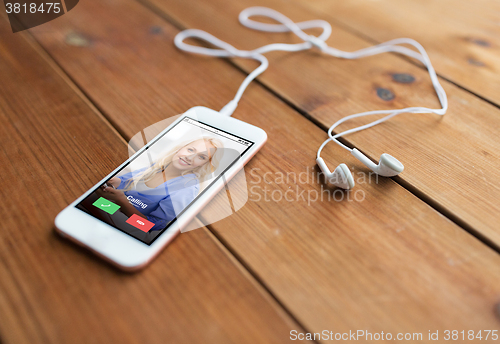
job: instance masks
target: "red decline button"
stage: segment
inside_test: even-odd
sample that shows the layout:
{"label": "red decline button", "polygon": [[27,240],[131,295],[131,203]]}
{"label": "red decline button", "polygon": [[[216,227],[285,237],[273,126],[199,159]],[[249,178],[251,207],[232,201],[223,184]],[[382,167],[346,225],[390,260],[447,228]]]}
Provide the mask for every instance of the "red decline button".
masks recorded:
{"label": "red decline button", "polygon": [[134,214],[125,222],[145,232],[148,232],[154,225],[155,224],[151,222],[140,216],[136,214]]}

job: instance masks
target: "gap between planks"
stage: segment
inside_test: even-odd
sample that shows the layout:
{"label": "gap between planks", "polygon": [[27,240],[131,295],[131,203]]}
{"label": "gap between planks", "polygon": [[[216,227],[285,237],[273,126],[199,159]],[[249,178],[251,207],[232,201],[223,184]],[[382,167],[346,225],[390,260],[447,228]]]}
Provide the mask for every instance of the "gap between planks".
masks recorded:
{"label": "gap between planks", "polygon": [[[324,15],[328,16],[330,22],[336,26],[352,34],[365,41],[374,45],[380,44],[381,42],[369,36],[349,25],[344,23],[333,17],[323,13]],[[488,99],[473,91],[465,86],[463,86],[443,75],[436,70],[436,74],[439,78],[448,82],[474,96],[478,98],[495,107],[500,109],[500,105]],[[392,52],[388,53],[408,62],[421,69],[427,71],[424,65],[409,57]],[[303,6],[301,3],[295,2],[293,4],[297,6],[320,16],[319,12],[316,8]],[[136,0],[142,3],[143,3],[143,0]]]}

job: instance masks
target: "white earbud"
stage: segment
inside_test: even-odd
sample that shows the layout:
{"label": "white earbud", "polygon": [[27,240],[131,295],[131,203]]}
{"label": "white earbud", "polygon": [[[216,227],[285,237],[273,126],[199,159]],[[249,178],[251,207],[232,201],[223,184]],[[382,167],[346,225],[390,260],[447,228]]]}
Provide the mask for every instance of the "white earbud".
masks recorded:
{"label": "white earbud", "polygon": [[392,177],[397,175],[403,171],[404,167],[402,163],[392,156],[388,154],[384,153],[381,156],[378,165],[374,164],[371,160],[358,150],[355,147],[351,152],[353,156],[359,160],[366,166],[379,175],[386,177]]}
{"label": "white earbud", "polygon": [[349,190],[353,188],[355,184],[354,179],[349,169],[346,164],[342,163],[335,169],[333,173],[331,172],[322,158],[317,158],[316,162],[324,174],[327,181],[331,184],[343,189]]}

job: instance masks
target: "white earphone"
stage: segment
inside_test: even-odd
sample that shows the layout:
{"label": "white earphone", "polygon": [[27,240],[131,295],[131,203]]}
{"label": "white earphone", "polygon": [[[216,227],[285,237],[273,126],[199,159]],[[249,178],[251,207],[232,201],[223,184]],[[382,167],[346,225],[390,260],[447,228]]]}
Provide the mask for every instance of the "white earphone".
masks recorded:
{"label": "white earphone", "polygon": [[[296,23],[277,11],[263,7],[251,7],[242,11],[238,17],[241,24],[251,29],[268,32],[292,32],[305,42],[295,44],[277,43],[271,44],[249,51],[239,50],[204,31],[191,29],[182,31],[175,36],[174,43],[179,49],[196,54],[228,58],[235,57],[254,59],[260,62],[260,66],[247,76],[239,88],[235,98],[220,110],[221,115],[231,116],[238,104],[245,89],[255,78],[266,70],[269,64],[267,58],[261,54],[273,51],[300,51],[315,48],[326,54],[339,58],[350,59],[356,59],[388,52],[395,52],[418,60],[427,68],[433,85],[441,105],[441,109],[432,109],[424,107],[415,107],[393,110],[383,110],[369,111],[344,117],[332,125],[328,131],[328,138],[318,149],[316,162],[325,176],[327,182],[343,189],[351,189],[355,186],[354,179],[347,165],[341,163],[332,173],[320,155],[322,150],[328,142],[332,141],[346,149],[372,171],[384,177],[394,177],[403,171],[404,167],[397,159],[386,153],[382,154],[377,165],[356,148],[352,149],[341,143],[339,137],[366,129],[381,123],[401,113],[433,113],[444,116],[448,107],[447,96],[438,79],[436,73],[424,48],[417,42],[411,39],[405,38],[396,39],[353,52],[345,52],[328,46],[325,41],[329,38],[332,31],[331,25],[323,20],[314,20]],[[333,130],[342,123],[350,119],[367,116],[385,114],[386,116],[367,124],[333,135]],[[196,38],[206,41],[221,49],[215,49],[185,44],[184,40],[189,37]],[[264,16],[272,19],[282,24],[268,24],[250,20],[251,16]],[[318,37],[306,34],[303,30],[320,27],[323,31]],[[407,44],[417,48],[417,52],[402,45]]]}

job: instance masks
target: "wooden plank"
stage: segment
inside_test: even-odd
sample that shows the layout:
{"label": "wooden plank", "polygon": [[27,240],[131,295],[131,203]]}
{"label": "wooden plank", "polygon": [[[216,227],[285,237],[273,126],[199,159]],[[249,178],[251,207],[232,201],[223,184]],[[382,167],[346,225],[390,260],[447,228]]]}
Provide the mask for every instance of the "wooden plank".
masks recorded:
{"label": "wooden plank", "polygon": [[[255,84],[250,86],[234,116],[261,127],[268,132],[269,142],[247,166],[250,200],[237,214],[211,225],[214,232],[294,315],[312,331],[331,330],[337,332],[360,329],[395,333],[405,331],[429,333],[427,330],[499,328],[493,309],[500,293],[500,259],[498,255],[390,179],[360,183],[365,198],[356,202],[327,200],[307,202],[307,195],[325,191],[314,175],[314,153],[324,136],[323,131],[260,86]],[[87,0],[73,14],[33,31],[37,40],[128,137],[149,124],[197,105],[220,109],[233,95],[244,76],[224,61],[187,55],[174,49],[172,40],[177,30],[134,1],[107,2]],[[86,38],[91,44],[81,47],[69,46],[65,40],[69,33]],[[331,148],[324,153],[327,161],[337,161],[338,150]],[[216,20],[215,9],[208,10],[205,1],[195,4],[206,11],[206,15]],[[303,182],[285,179],[287,172],[302,177]],[[220,3],[220,10],[234,7],[232,2]],[[215,201],[202,215],[204,216],[217,206]],[[289,190],[288,201],[278,197]],[[346,163],[352,164],[353,160],[348,157]],[[337,199],[345,194],[335,193]],[[279,181],[282,172],[285,180]]]}
{"label": "wooden plank", "polygon": [[[401,160],[405,166],[405,171],[401,175],[403,182],[445,212],[496,245],[500,247],[500,232],[497,225],[500,220],[500,188],[497,183],[500,179],[498,139],[500,110],[495,107],[448,82],[442,81],[450,102],[449,111],[444,118],[427,114],[419,115],[405,114],[387,123],[364,132],[347,136],[348,141],[377,161],[382,153],[386,152]],[[368,58],[361,61],[348,61],[322,55],[314,50],[295,54],[273,52],[268,55],[271,68],[259,79],[285,99],[315,119],[325,128],[346,115],[369,110],[417,106],[440,107],[426,72],[394,54]],[[271,34],[252,31],[237,23],[238,12],[249,6],[263,5],[277,9],[296,21],[308,20],[318,18],[329,19],[298,6],[291,6],[284,0],[255,1],[245,0],[229,3],[225,0],[210,0],[196,6],[184,1],[150,0],[153,4],[182,26],[206,30],[223,40],[243,49],[251,49],[273,42],[300,42],[292,34]],[[334,27],[332,36],[327,43],[348,52],[368,46],[367,42],[338,27]],[[411,84],[398,83],[393,78],[393,73],[408,73],[417,80]],[[386,101],[377,95],[377,89],[389,89],[394,95],[394,100]],[[366,123],[367,119],[359,119],[340,126],[339,131]],[[237,64],[247,71],[255,69],[255,62],[235,60]],[[344,161],[345,152],[331,160],[332,164]],[[326,150],[341,152],[330,146]],[[201,63],[199,56],[195,63]]]}
{"label": "wooden plank", "polygon": [[127,147],[124,141],[80,95],[76,93],[65,77],[58,74],[57,67],[48,63],[26,42],[24,34],[12,34],[6,21],[0,20],[0,117],[1,121],[0,132],[0,189],[2,229],[0,236],[0,328],[2,343],[183,343],[222,342],[270,343],[285,342],[290,329],[301,329],[248,274],[205,228],[181,235],[147,270],[134,275],[121,273],[55,235],[52,224],[57,213],[127,158]]}
{"label": "wooden plank", "polygon": [[500,15],[500,2],[494,0],[464,1],[443,0],[426,2],[413,0],[359,1],[340,1],[315,0],[294,2],[322,13],[338,23],[342,23],[348,30],[378,42],[400,37],[411,37],[422,43],[429,53],[437,72],[444,77],[500,106],[500,98],[498,91],[500,87]]}

